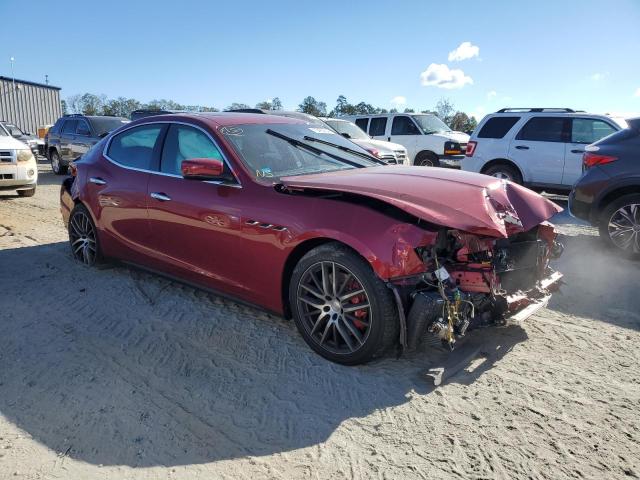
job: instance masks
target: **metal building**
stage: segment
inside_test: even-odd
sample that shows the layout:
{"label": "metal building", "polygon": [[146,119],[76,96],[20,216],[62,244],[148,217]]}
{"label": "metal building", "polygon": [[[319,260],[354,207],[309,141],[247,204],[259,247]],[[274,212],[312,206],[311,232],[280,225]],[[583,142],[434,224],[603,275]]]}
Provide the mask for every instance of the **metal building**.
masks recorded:
{"label": "metal building", "polygon": [[60,87],[34,82],[15,79],[10,77],[0,76],[0,119],[14,123],[24,131],[36,134],[38,127],[53,124],[62,115],[60,97]]}

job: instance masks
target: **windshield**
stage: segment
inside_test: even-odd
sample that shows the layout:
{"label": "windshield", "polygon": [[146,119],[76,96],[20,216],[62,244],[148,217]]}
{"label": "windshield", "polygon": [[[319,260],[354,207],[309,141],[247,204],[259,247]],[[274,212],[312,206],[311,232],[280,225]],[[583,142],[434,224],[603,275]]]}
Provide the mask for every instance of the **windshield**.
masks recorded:
{"label": "windshield", "polygon": [[128,119],[119,117],[106,117],[104,118],[96,117],[90,119],[92,125],[96,135],[99,137],[104,135],[120,127],[125,124],[130,122]]}
{"label": "windshield", "polygon": [[426,115],[411,115],[418,125],[422,130],[424,134],[430,134],[444,132],[450,132],[451,130],[444,122],[434,115],[424,114]]}
{"label": "windshield", "polygon": [[359,166],[367,167],[377,164],[360,156],[323,143],[305,139],[305,137],[312,138],[368,154],[363,150],[328,128],[314,125],[296,124],[253,124],[222,127],[220,131],[233,146],[239,157],[259,182],[270,184],[276,183],[282,177],[349,169]]}
{"label": "windshield", "polygon": [[9,134],[5,128],[4,125],[0,124],[0,136],[9,136]]}
{"label": "windshield", "polygon": [[340,134],[348,134],[350,139],[358,139],[369,140],[370,138],[365,132],[356,125],[352,123],[347,121],[337,120],[325,120],[326,123],[333,128]]}
{"label": "windshield", "polygon": [[24,136],[25,134],[20,128],[13,124],[4,124],[4,125],[11,136],[17,137]]}

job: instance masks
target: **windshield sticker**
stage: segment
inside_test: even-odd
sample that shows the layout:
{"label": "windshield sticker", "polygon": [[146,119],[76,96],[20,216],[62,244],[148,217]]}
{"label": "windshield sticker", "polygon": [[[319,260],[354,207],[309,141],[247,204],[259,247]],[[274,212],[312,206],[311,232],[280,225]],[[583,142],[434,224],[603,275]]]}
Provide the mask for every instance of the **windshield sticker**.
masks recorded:
{"label": "windshield sticker", "polygon": [[335,134],[335,132],[330,130],[326,128],[309,127],[309,130],[319,134]]}
{"label": "windshield sticker", "polygon": [[221,127],[220,132],[225,135],[230,135],[239,136],[243,135],[243,131],[241,128],[233,126],[226,126],[222,128]]}
{"label": "windshield sticker", "polygon": [[256,177],[260,178],[263,177],[273,177],[273,174],[270,168],[268,167],[264,167],[266,168],[258,169],[256,171]]}

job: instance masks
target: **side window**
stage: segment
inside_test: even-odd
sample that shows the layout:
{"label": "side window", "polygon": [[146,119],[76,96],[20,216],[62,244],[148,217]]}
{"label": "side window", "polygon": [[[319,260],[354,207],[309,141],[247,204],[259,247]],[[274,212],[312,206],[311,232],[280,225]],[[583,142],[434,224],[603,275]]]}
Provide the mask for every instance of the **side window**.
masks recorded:
{"label": "side window", "polygon": [[612,126],[605,122],[600,120],[576,118],[572,120],[571,143],[581,143],[588,144],[593,143],[617,131]]}
{"label": "side window", "polygon": [[161,171],[168,174],[181,175],[181,167],[182,161],[186,159],[207,158],[224,160],[219,150],[207,135],[199,129],[184,125],[173,124],[170,127],[165,140],[161,161]]}
{"label": "side window", "polygon": [[85,120],[78,120],[77,123],[76,131],[75,132],[77,135],[90,136],[90,131],[89,126]]}
{"label": "side window", "polygon": [[64,124],[63,123],[62,132],[64,134],[75,134],[77,126],[78,121],[76,120],[66,120]]}
{"label": "side window", "polygon": [[365,132],[367,132],[368,122],[369,124],[369,119],[367,118],[359,118],[355,120],[355,124],[359,127]]}
{"label": "side window", "polygon": [[387,121],[387,117],[375,117],[371,118],[369,128],[369,135],[374,136],[381,136],[385,134]]}
{"label": "side window", "polygon": [[50,132],[53,133],[59,134],[61,131],[62,125],[64,122],[64,117],[60,117],[56,122],[50,129]]}
{"label": "side window", "polygon": [[516,137],[517,140],[541,141],[552,142],[564,142],[564,133],[565,124],[568,119],[561,117],[534,117],[529,120],[520,131]]}
{"label": "side window", "polygon": [[509,117],[497,116],[489,119],[482,127],[478,134],[478,138],[490,138],[499,139],[504,137],[507,133],[518,121],[521,117]]}
{"label": "side window", "polygon": [[411,118],[407,116],[395,116],[393,120],[391,135],[419,135],[420,132]]}
{"label": "side window", "polygon": [[113,137],[108,149],[107,154],[112,160],[126,167],[148,170],[155,170],[154,159],[154,150],[163,127],[162,125],[145,125],[127,130]]}

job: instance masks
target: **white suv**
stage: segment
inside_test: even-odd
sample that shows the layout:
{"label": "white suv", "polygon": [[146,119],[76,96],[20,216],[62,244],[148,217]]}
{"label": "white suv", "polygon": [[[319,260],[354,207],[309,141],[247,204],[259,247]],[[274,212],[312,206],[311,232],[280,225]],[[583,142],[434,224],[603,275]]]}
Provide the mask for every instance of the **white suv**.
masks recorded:
{"label": "white suv", "polygon": [[385,114],[357,115],[339,117],[353,122],[373,138],[403,145],[407,150],[410,164],[422,166],[442,166],[458,168],[464,156],[469,136],[465,133],[453,131],[434,114],[392,113],[394,114]]}
{"label": "white suv", "polygon": [[38,174],[36,160],[31,150],[27,145],[7,134],[4,129],[0,129],[0,190],[16,190],[20,196],[28,197],[35,195]]}
{"label": "white suv", "polygon": [[467,146],[466,157],[462,163],[462,169],[507,179],[521,184],[565,190],[569,189],[582,174],[582,157],[585,146],[626,127],[624,120],[566,109],[536,108],[506,108],[484,117],[472,134]]}

